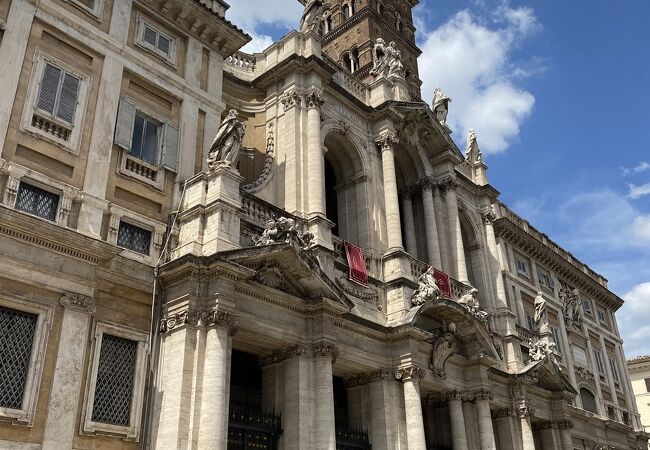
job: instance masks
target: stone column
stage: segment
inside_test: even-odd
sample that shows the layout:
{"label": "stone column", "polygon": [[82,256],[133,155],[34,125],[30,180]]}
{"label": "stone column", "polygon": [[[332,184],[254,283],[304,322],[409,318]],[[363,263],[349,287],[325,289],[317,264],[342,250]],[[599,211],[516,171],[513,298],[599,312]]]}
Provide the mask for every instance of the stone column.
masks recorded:
{"label": "stone column", "polygon": [[308,213],[325,215],[325,193],[324,170],[324,160],[321,139],[321,107],[324,102],[320,94],[317,90],[312,90],[305,96],[307,108],[307,125],[308,129],[307,150],[308,200]]}
{"label": "stone column", "polygon": [[63,315],[54,376],[48,407],[42,449],[47,450],[56,450],[73,447],[73,441],[78,431],[75,426],[81,389],[81,383],[91,318],[96,309],[94,300],[82,295],[68,294],[61,298],[60,303],[63,308]]}
{"label": "stone column", "polygon": [[557,424],[560,431],[560,435],[562,444],[562,448],[566,450],[573,450],[574,446],[573,445],[573,441],[571,431],[573,427],[573,423],[569,420],[565,420],[563,421],[559,421]]}
{"label": "stone column", "polygon": [[393,449],[398,436],[398,432],[395,428],[395,419],[393,413],[393,409],[395,401],[391,388],[394,383],[389,377],[389,370],[379,370],[371,374],[368,374],[369,381],[370,409],[371,422],[370,431],[370,439],[373,450],[386,450]]}
{"label": "stone column", "polygon": [[0,108],[3,112],[0,116],[0,157],[3,152],[4,144],[15,99],[26,50],[32,28],[32,24],[36,7],[31,2],[15,0],[11,2],[7,18],[6,25],[0,49],[0,78],[3,84],[3,94],[0,98]]}
{"label": "stone column", "polygon": [[403,384],[404,403],[406,418],[406,429],[408,448],[417,450],[426,449],[426,443],[421,398],[420,394],[419,381],[423,378],[425,373],[423,369],[415,366],[410,366],[396,370],[395,375],[396,379],[401,380]]}
{"label": "stone column", "polygon": [[499,440],[499,450],[519,450],[520,446],[519,428],[512,414],[513,410],[505,408],[500,410],[495,413],[496,424]]}
{"label": "stone column", "polygon": [[215,311],[206,322],[205,350],[203,364],[203,383],[201,392],[200,421],[200,428],[198,436],[198,447],[202,449],[227,448],[228,432],[230,360],[232,348],[230,336],[233,324],[229,313]]}
{"label": "stone column", "polygon": [[522,450],[536,450],[535,447],[534,439],[530,421],[531,409],[524,403],[519,407],[518,414],[521,423],[522,441]]}
{"label": "stone column", "polygon": [[449,227],[449,238],[451,242],[451,250],[452,262],[451,266],[454,271],[453,275],[460,281],[468,283],[468,279],[462,235],[458,211],[458,205],[456,191],[458,185],[454,178],[448,178],[445,182],[447,208]]}
{"label": "stone column", "polygon": [[434,187],[432,179],[427,177],[422,184],[422,194],[424,214],[426,232],[428,259],[429,264],[437,269],[442,270],[442,262],[440,249],[438,229],[434,205],[433,192]]}
{"label": "stone column", "polygon": [[453,445],[454,450],[468,450],[468,446],[465,426],[463,409],[462,408],[462,393],[456,391],[449,394],[448,406],[449,410]]}
{"label": "stone column", "polygon": [[410,188],[406,188],[402,190],[402,209],[404,220],[404,226],[406,245],[406,251],[413,256],[418,258],[415,226],[413,213],[412,198],[412,192]]}
{"label": "stone column", "polygon": [[432,187],[433,200],[438,237],[438,246],[441,256],[441,266],[443,271],[449,274],[452,272],[451,267],[451,263],[449,235],[447,223],[445,219],[445,206],[442,199],[441,188],[437,185]]}
{"label": "stone column", "polygon": [[315,410],[313,415],[314,419],[314,449],[319,450],[336,450],[336,439],[334,405],[333,382],[332,364],[339,352],[337,348],[327,344],[322,343],[313,346],[314,360],[314,400]]}
{"label": "stone column", "polygon": [[481,450],[496,450],[496,446],[491,413],[490,406],[491,394],[487,392],[476,393],[475,402],[477,412],[478,424],[481,446]]}
{"label": "stone column", "polygon": [[403,250],[402,241],[397,184],[395,166],[394,151],[398,141],[397,137],[393,133],[385,133],[376,141],[381,151],[382,159],[383,178],[385,205],[386,222],[388,246],[388,251],[395,250]]}
{"label": "stone column", "polygon": [[497,243],[493,223],[496,218],[496,214],[493,208],[489,207],[482,215],[483,220],[486,232],[486,239],[489,255],[489,267],[491,276],[495,283],[497,307],[499,309],[508,309],[505,286],[499,261]]}
{"label": "stone column", "polygon": [[313,430],[312,412],[310,408],[311,402],[310,376],[312,359],[307,358],[307,349],[299,344],[281,352],[287,354],[284,363],[284,398],[282,412],[283,433],[282,438],[284,450],[300,450],[305,447],[311,448],[311,437]]}

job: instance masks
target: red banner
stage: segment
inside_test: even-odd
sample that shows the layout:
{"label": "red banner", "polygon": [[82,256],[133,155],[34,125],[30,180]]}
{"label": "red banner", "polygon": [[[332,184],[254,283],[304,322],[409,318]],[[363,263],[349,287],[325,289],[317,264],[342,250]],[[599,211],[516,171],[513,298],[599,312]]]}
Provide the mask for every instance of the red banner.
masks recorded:
{"label": "red banner", "polygon": [[344,242],[345,251],[349,267],[349,279],[357,283],[367,286],[368,284],[368,276],[366,268],[364,255],[362,249],[354,245],[347,242]]}
{"label": "red banner", "polygon": [[452,291],[450,279],[448,275],[443,272],[438,270],[434,268],[434,278],[438,287],[441,291],[442,295],[448,298],[452,299]]}

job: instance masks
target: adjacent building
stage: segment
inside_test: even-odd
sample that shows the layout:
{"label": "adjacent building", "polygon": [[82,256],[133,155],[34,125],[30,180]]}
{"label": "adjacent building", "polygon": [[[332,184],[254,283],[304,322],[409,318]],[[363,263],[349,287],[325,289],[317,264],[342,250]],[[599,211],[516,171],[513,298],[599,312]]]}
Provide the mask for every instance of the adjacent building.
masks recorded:
{"label": "adjacent building", "polygon": [[[0,7],[0,225],[0,449],[8,449],[482,449],[645,449],[648,439],[641,422],[615,316],[624,301],[607,289],[607,281],[503,204],[489,180],[476,135],[471,132],[465,149],[458,149],[446,124],[448,98],[439,90],[432,106],[422,101],[412,11],[418,0],[311,0],[302,25],[259,54],[239,52],[251,38],[227,19],[228,4],[221,0],[5,0]],[[236,164],[206,164],[220,122],[234,109],[246,129]]]}
{"label": "adjacent building", "polygon": [[629,371],[633,390],[635,397],[637,406],[640,416],[640,420],[644,431],[650,432],[650,356],[638,356],[627,361],[627,367]]}

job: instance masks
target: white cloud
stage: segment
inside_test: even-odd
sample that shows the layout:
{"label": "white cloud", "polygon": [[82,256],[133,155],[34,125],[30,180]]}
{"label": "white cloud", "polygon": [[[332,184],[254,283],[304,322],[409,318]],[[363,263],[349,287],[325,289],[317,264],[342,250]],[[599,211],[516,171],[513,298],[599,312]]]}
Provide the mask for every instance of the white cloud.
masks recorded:
{"label": "white cloud", "polygon": [[640,244],[650,245],[650,215],[642,215],[635,218],[632,224],[632,232],[633,236],[637,238]]}
{"label": "white cloud", "polygon": [[643,282],[635,286],[628,292],[622,296],[625,301],[625,303],[618,314],[619,328],[625,343],[624,345],[626,356],[629,358],[642,354],[650,354],[650,347],[648,343],[650,340],[650,327],[647,320],[650,315],[650,282]]}
{"label": "white cloud", "polygon": [[636,174],[641,173],[650,169],[650,163],[643,161],[633,168],[621,168],[622,174],[627,176],[628,175],[632,175]]}
{"label": "white cloud", "polygon": [[628,197],[632,199],[637,199],[643,196],[650,194],[650,182],[643,185],[636,185],[628,183],[629,191]]}
{"label": "white cloud", "polygon": [[269,35],[259,29],[265,26],[271,26],[275,28],[285,28],[288,30],[297,28],[303,11],[303,7],[298,0],[236,0],[231,2],[231,7],[227,12],[227,19],[243,29],[253,37],[253,41],[246,45],[242,50],[248,52],[253,52],[260,51],[268,47],[273,41]]}
{"label": "white cloud", "polygon": [[423,96],[431,99],[434,88],[438,86],[452,98],[448,120],[449,126],[463,137],[471,127],[477,132],[483,151],[495,153],[502,152],[518,137],[521,123],[531,114],[535,101],[533,94],[515,86],[515,80],[535,72],[539,68],[514,65],[511,60],[512,53],[519,43],[540,28],[531,8],[511,8],[506,4],[502,4],[493,15],[491,25],[477,18],[468,10],[460,11],[439,28],[425,33],[421,43],[423,53],[420,59],[420,76],[423,80]]}

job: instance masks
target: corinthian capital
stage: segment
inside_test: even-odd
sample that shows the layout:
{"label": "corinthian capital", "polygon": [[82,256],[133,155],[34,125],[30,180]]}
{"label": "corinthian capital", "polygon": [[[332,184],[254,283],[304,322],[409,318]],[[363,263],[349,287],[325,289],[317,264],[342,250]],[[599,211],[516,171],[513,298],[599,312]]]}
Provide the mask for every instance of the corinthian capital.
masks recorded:
{"label": "corinthian capital", "polygon": [[286,111],[294,106],[299,108],[302,103],[302,94],[297,90],[293,90],[288,92],[281,96],[280,101]]}
{"label": "corinthian capital", "polygon": [[406,367],[400,368],[395,371],[395,376],[396,380],[400,380],[400,381],[404,382],[412,380],[419,380],[423,379],[425,375],[425,370],[417,366],[412,365]]}
{"label": "corinthian capital", "polygon": [[306,103],[308,109],[315,108],[319,108],[324,104],[324,100],[321,95],[317,90],[313,89],[307,93],[305,97]]}
{"label": "corinthian capital", "polygon": [[457,189],[459,185],[455,177],[451,176],[442,180],[439,184],[439,188],[444,191],[455,190]]}
{"label": "corinthian capital", "polygon": [[324,343],[319,343],[312,346],[313,357],[330,357],[334,362],[340,353],[340,349],[334,346]]}
{"label": "corinthian capital", "polygon": [[74,309],[90,314],[94,314],[96,311],[96,305],[95,301],[91,298],[83,295],[77,294],[64,294],[60,300],[60,304],[64,307]]}
{"label": "corinthian capital", "polygon": [[397,135],[391,132],[386,132],[379,135],[381,136],[376,139],[376,143],[378,147],[382,152],[386,150],[394,150],[397,145],[399,141]]}

